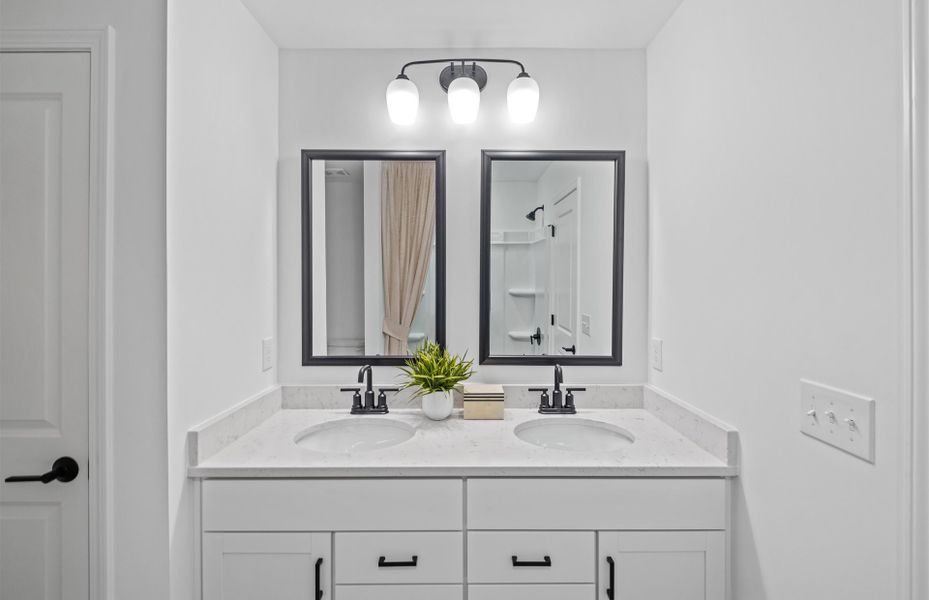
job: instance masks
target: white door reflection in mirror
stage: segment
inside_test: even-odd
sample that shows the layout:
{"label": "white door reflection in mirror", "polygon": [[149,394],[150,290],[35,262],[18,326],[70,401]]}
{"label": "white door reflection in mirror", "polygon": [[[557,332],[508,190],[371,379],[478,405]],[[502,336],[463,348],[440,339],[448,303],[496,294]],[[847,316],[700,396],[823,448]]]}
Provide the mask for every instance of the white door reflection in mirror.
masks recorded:
{"label": "white door reflection in mirror", "polygon": [[580,318],[578,310],[579,304],[578,296],[579,284],[578,246],[580,235],[578,230],[580,222],[578,213],[580,205],[579,180],[565,195],[553,198],[549,204],[552,208],[553,217],[550,230],[551,248],[551,270],[549,284],[551,291],[552,316],[551,320],[552,332],[549,354],[575,354],[578,341],[577,337]]}

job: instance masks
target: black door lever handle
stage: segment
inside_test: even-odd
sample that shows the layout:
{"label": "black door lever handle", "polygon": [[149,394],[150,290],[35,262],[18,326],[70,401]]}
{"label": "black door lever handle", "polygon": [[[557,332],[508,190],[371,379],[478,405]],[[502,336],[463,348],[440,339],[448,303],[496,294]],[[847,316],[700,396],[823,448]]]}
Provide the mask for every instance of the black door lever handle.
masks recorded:
{"label": "black door lever handle", "polygon": [[79,465],[72,457],[61,457],[54,461],[51,470],[46,473],[40,475],[20,476],[12,476],[5,478],[5,482],[13,483],[16,482],[39,482],[47,484],[54,480],[65,483],[69,482],[75,479],[79,472]]}

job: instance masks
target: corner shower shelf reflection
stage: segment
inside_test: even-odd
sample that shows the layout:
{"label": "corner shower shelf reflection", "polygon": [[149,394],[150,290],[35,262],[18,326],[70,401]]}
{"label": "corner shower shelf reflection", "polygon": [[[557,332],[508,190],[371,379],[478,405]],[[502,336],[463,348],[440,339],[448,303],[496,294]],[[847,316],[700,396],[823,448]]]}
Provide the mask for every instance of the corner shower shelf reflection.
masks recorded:
{"label": "corner shower shelf reflection", "polygon": [[508,288],[508,294],[515,297],[530,297],[541,296],[545,294],[545,289],[523,288]]}
{"label": "corner shower shelf reflection", "polygon": [[533,332],[520,330],[507,331],[508,337],[514,340],[519,341],[529,341],[533,337]]}
{"label": "corner shower shelf reflection", "polygon": [[526,245],[533,244],[544,241],[547,239],[545,230],[529,230],[527,231],[517,230],[515,231],[495,231],[491,233],[491,245]]}

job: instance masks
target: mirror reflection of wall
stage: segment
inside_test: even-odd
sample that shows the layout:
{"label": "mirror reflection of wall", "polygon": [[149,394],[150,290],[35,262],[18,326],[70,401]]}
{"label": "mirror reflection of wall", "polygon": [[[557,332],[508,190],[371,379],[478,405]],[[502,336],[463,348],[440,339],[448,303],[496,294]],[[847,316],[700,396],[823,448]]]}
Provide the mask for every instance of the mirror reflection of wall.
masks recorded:
{"label": "mirror reflection of wall", "polygon": [[319,160],[311,160],[312,261],[312,357],[405,356],[416,350],[426,339],[436,340],[436,162],[432,160]]}
{"label": "mirror reflection of wall", "polygon": [[614,231],[617,206],[616,163],[612,160],[496,160],[491,160],[489,209],[490,215],[487,335],[489,356],[578,356],[610,357],[614,351]]}

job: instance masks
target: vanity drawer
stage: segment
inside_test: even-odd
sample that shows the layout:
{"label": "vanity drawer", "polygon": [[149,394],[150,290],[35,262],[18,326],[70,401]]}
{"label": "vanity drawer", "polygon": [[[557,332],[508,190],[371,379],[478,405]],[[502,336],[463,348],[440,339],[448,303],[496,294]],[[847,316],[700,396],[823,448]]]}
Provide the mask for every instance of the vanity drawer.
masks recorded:
{"label": "vanity drawer", "polygon": [[[675,479],[667,478],[605,479],[469,479],[467,489],[468,529],[606,530],[721,530],[726,528],[727,485],[724,479]],[[558,498],[557,510],[545,499]]]}
{"label": "vanity drawer", "polygon": [[380,583],[429,584],[463,583],[463,534],[456,532],[386,532],[366,533],[336,533],[335,539],[335,584],[376,584]]}
{"label": "vanity drawer", "polygon": [[[468,585],[468,600],[593,600],[595,596],[595,584],[576,584],[530,585]],[[344,600],[340,595],[339,600]]]}
{"label": "vanity drawer", "polygon": [[463,586],[459,585],[341,585],[336,587],[336,597],[340,600],[463,600]]}
{"label": "vanity drawer", "polygon": [[494,532],[468,532],[468,563],[469,581],[476,583],[593,583],[595,579],[596,553],[594,532],[541,531],[537,532]]}
{"label": "vanity drawer", "polygon": [[277,479],[254,480],[231,479],[227,480],[205,480],[202,485],[203,531],[318,531],[461,530],[463,521],[462,481],[458,480],[381,480],[375,479],[333,480]]}

